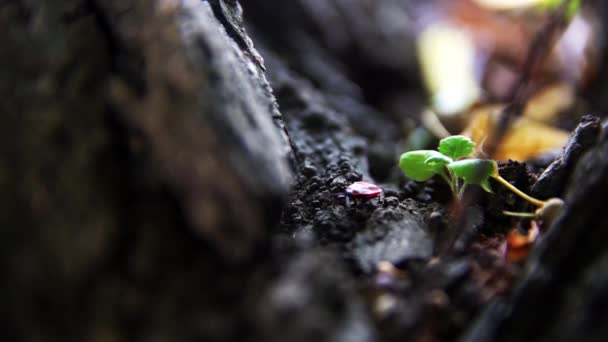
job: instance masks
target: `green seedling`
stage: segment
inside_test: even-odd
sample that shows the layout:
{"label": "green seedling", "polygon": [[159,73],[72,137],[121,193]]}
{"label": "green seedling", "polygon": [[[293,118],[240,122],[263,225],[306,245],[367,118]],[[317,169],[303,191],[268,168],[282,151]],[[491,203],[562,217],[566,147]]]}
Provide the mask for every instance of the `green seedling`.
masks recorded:
{"label": "green seedling", "polygon": [[456,198],[460,198],[466,186],[473,184],[480,185],[485,191],[493,193],[488,179],[493,178],[514,193],[538,208],[535,213],[520,213],[504,211],[505,215],[524,217],[534,217],[542,219],[552,220],[563,204],[562,199],[554,198],[545,201],[534,198],[524,193],[499,175],[497,162],[493,160],[479,159],[466,159],[473,151],[475,144],[471,139],[465,136],[458,135],[445,138],[441,140],[437,151],[431,150],[424,150],[412,151],[402,154],[400,158],[400,167],[407,177],[417,181],[425,181],[437,175],[446,181]]}

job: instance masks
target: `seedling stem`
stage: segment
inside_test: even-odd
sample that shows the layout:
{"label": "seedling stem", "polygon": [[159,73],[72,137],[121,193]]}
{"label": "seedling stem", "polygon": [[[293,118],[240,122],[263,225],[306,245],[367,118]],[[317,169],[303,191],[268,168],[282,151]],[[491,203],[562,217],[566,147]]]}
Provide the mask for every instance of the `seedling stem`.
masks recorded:
{"label": "seedling stem", "polygon": [[509,216],[525,218],[535,218],[536,216],[536,214],[534,213],[522,212],[516,212],[503,210],[503,214]]}
{"label": "seedling stem", "polygon": [[499,175],[495,175],[493,178],[495,179],[510,190],[525,200],[533,204],[538,207],[542,207],[545,205],[545,201],[540,200],[532,197],[524,193],[507,181]]}
{"label": "seedling stem", "polygon": [[492,189],[488,180],[493,178],[518,196],[539,208],[533,213],[526,213],[503,211],[505,215],[520,217],[540,218],[546,221],[552,221],[557,215],[563,205],[563,201],[557,198],[553,198],[543,201],[527,195],[499,175],[497,161],[482,159],[466,159],[472,152],[475,144],[470,138],[463,136],[451,136],[441,140],[437,151],[431,150],[425,150],[411,151],[403,154],[400,159],[400,166],[406,176],[417,181],[424,181],[438,175],[448,183],[455,198],[461,199],[466,186],[470,184],[476,184],[480,186],[486,191],[491,193]]}

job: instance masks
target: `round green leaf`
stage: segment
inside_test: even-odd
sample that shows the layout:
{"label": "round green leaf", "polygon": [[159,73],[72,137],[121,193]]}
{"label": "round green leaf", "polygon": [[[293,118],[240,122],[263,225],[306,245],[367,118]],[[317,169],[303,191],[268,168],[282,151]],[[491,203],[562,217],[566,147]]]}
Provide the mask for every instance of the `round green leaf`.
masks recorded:
{"label": "round green leaf", "polygon": [[457,161],[447,165],[447,168],[456,176],[463,179],[465,184],[479,184],[485,191],[492,192],[489,182],[489,177],[494,177],[498,175],[498,168],[497,164],[494,160],[474,159],[467,159],[465,160]]}
{"label": "round green leaf", "polygon": [[444,172],[444,166],[452,161],[451,159],[447,158],[436,151],[430,150],[419,150],[417,151],[412,151],[402,154],[400,158],[400,167],[407,177],[417,181],[424,181],[430,179],[435,175]]}
{"label": "round green leaf", "polygon": [[456,161],[459,158],[465,157],[472,153],[476,143],[469,138],[465,136],[461,135],[455,135],[442,139],[439,144],[438,151]]}

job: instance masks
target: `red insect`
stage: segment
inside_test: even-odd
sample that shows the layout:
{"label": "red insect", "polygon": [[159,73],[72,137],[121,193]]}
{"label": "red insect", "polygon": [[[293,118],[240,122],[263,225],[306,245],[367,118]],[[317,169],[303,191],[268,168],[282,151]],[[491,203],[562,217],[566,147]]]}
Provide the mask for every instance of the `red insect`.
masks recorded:
{"label": "red insect", "polygon": [[368,199],[376,197],[382,193],[383,191],[381,188],[374,184],[367,182],[363,181],[355,182],[346,188],[346,194],[353,197],[357,197],[361,198]]}

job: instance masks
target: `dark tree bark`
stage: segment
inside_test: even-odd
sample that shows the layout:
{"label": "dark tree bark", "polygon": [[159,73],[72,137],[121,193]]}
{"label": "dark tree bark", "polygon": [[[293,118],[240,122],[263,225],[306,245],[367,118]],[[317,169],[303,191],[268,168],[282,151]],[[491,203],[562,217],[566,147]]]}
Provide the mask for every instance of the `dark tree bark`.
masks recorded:
{"label": "dark tree bark", "polygon": [[228,340],[245,332],[240,328],[245,293],[240,289],[256,268],[232,270],[227,265],[259,263],[260,246],[268,245],[270,228],[279,221],[281,201],[290,183],[291,173],[288,163],[290,146],[260,60],[240,23],[238,3],[192,1],[5,1],[0,4],[1,51],[0,110],[2,118],[0,163],[2,247],[2,322],[6,329],[5,340]]}
{"label": "dark tree bark", "polygon": [[[385,110],[384,114],[390,120],[399,121],[404,117],[416,117],[422,108],[424,98],[417,63],[415,40],[418,20],[412,0],[385,0],[381,2],[370,0],[330,0],[326,1],[296,0],[287,2],[279,0],[251,0],[243,3],[247,20],[255,29],[255,33],[278,53],[299,73],[332,98],[346,98],[368,103]],[[402,100],[402,94],[408,94],[405,105],[394,103]],[[391,138],[390,132],[385,132],[386,138]],[[353,125],[358,126],[355,119]]]}

